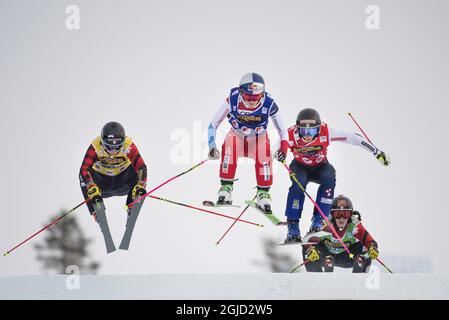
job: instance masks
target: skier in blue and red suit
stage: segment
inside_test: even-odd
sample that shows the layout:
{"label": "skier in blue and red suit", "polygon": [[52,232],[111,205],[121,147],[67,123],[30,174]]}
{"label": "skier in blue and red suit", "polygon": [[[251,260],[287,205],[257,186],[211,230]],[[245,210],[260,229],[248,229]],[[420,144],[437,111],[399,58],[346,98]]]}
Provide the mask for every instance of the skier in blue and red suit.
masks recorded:
{"label": "skier in blue and red suit", "polygon": [[[288,129],[288,142],[294,158],[290,165],[290,168],[305,189],[310,181],[319,184],[316,198],[316,202],[324,214],[328,217],[334,195],[334,191],[336,183],[336,172],[333,166],[329,162],[327,158],[327,149],[331,142],[337,141],[359,146],[370,152],[385,166],[389,165],[390,161],[388,156],[361,136],[357,134],[331,128],[326,123],[322,123],[319,113],[315,109],[308,108],[300,111],[297,117],[296,124]],[[288,224],[288,231],[285,242],[301,242],[301,237],[299,227],[299,223],[302,213],[305,198],[305,194],[292,178],[292,182],[287,199],[285,213]],[[312,223],[308,232],[314,232],[320,230],[323,225],[323,218],[315,207],[312,218]]]}

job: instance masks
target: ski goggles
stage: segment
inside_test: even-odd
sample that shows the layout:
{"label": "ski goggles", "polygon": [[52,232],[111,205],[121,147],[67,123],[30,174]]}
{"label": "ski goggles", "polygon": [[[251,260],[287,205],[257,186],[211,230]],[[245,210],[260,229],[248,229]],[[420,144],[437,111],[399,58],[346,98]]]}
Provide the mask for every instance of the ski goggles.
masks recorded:
{"label": "ski goggles", "polygon": [[352,210],[342,209],[344,210],[332,210],[331,214],[334,219],[342,219],[340,218],[349,219],[352,215]]}
{"label": "ski goggles", "polygon": [[106,141],[102,140],[102,145],[108,150],[113,151],[117,151],[121,149],[123,145],[124,141],[123,143],[122,139],[115,139],[117,140],[110,141]]}
{"label": "ski goggles", "polygon": [[320,127],[318,126],[314,126],[316,127],[298,127],[299,129],[299,135],[303,137],[308,136],[314,137],[318,135],[319,133]]}
{"label": "ski goggles", "polygon": [[253,94],[260,94],[264,92],[265,91],[265,87],[263,83],[251,82],[243,84],[240,85],[240,89],[242,93]]}
{"label": "ski goggles", "polygon": [[245,93],[242,93],[242,97],[245,101],[252,102],[257,102],[262,98],[263,94],[263,93],[253,95]]}

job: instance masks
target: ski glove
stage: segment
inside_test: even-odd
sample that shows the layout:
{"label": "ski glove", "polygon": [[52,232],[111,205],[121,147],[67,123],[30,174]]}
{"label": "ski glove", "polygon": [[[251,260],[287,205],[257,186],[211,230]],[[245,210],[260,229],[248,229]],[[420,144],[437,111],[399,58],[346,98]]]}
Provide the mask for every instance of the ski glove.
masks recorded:
{"label": "ski glove", "polygon": [[368,249],[368,254],[369,258],[374,260],[378,258],[379,252],[376,245],[372,244],[374,245],[371,245]]}
{"label": "ski glove", "polygon": [[87,192],[88,198],[92,200],[97,197],[101,197],[101,192],[98,186],[93,182],[92,182],[87,185]]}
{"label": "ski glove", "polygon": [[132,199],[134,200],[146,193],[145,187],[146,189],[146,184],[144,181],[140,181],[133,187],[132,192]]}
{"label": "ski glove", "polygon": [[306,258],[311,262],[318,261],[320,258],[319,253],[315,247],[313,245],[306,250]]}
{"label": "ski glove", "polygon": [[208,158],[211,160],[216,160],[220,158],[220,154],[219,150],[215,147],[214,147],[209,150]]}
{"label": "ski glove", "polygon": [[281,146],[277,152],[276,152],[275,156],[278,161],[282,162],[286,160],[288,150],[289,146],[288,141],[284,140],[281,141]]}
{"label": "ski glove", "polygon": [[387,166],[391,163],[389,156],[382,151],[378,149],[377,150],[374,154],[375,156],[382,165]]}

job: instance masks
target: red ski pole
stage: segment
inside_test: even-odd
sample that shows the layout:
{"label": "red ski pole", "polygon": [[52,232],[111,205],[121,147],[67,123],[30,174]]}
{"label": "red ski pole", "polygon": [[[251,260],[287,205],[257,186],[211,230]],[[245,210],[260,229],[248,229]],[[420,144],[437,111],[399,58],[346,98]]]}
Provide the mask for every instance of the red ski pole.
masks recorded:
{"label": "red ski pole", "polygon": [[[348,112],[349,117],[350,117],[362,133],[367,140],[372,144],[373,144],[372,142],[361,127],[352,115],[351,112]],[[393,273],[379,258],[376,258],[376,259],[388,272]]]}
{"label": "red ski pole", "polygon": [[295,267],[290,271],[289,272],[289,273],[293,273],[297,270],[302,266],[308,263],[309,262],[311,261],[307,259],[302,262],[302,263]]}
{"label": "red ski pole", "polygon": [[43,228],[26,239],[14,247],[3,254],[3,256],[7,256],[8,255],[13,251],[25,243],[39,234],[45,230],[49,228],[58,222],[66,216],[77,209],[78,208],[89,201],[90,200],[89,198],[87,199],[59,217]]}
{"label": "red ski pole", "polygon": [[354,118],[351,113],[352,112],[348,112],[349,117],[353,120],[356,125],[365,137],[371,144],[373,144],[371,140],[369,138],[365,133],[363,129],[362,129],[358,123]]}
{"label": "red ski pole", "polygon": [[186,207],[192,209],[204,212],[223,217],[237,221],[239,221],[250,224],[255,225],[259,227],[264,227],[263,225],[252,222],[237,218],[235,218],[231,216],[218,213],[208,210],[189,205],[162,198],[155,196],[151,195],[148,197],[159,200],[173,204]]}
{"label": "red ski pole", "polygon": [[385,264],[385,263],[380,260],[380,258],[376,258],[376,262],[377,260],[389,273],[393,273]]}
{"label": "red ski pole", "polygon": [[[247,210],[249,207],[249,205],[248,204],[240,214],[236,220],[234,220],[234,221],[231,225],[222,236],[216,243],[216,245],[220,244],[220,243],[222,240],[227,234],[230,230],[236,223],[240,218]],[[255,196],[252,200],[253,200],[257,197]]]}
{"label": "red ski pole", "polygon": [[163,186],[176,179],[183,175],[188,173],[198,167],[205,163],[209,159],[206,159],[195,165],[189,169],[169,179],[163,183],[156,187],[151,190],[145,194],[134,200],[134,201],[127,205],[125,205],[126,210],[127,209],[133,206],[133,204],[139,201],[148,196],[152,193],[157,190]]}

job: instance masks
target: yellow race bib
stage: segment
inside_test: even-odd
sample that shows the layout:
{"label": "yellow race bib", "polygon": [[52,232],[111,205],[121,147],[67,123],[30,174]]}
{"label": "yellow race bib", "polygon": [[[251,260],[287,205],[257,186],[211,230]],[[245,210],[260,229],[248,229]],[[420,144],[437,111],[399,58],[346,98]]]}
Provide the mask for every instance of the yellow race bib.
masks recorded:
{"label": "yellow race bib", "polygon": [[128,168],[131,163],[130,159],[128,157],[129,149],[132,143],[132,138],[127,137],[122,147],[117,154],[113,156],[109,155],[105,149],[101,145],[101,141],[99,136],[92,143],[92,144],[96,151],[98,160],[94,164],[92,168],[97,172],[104,175],[111,176],[116,176]]}

